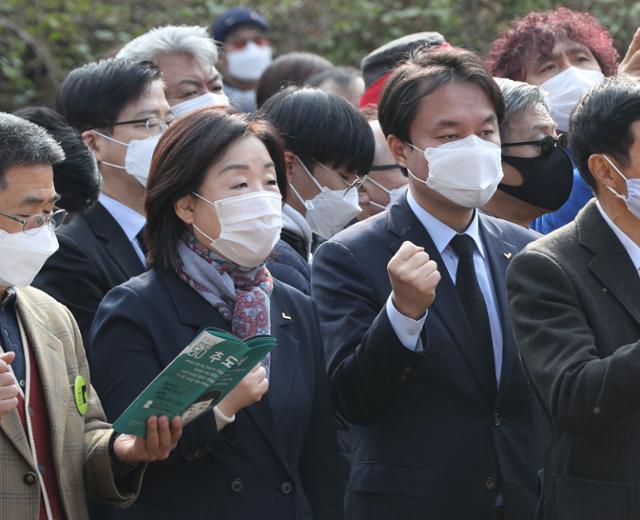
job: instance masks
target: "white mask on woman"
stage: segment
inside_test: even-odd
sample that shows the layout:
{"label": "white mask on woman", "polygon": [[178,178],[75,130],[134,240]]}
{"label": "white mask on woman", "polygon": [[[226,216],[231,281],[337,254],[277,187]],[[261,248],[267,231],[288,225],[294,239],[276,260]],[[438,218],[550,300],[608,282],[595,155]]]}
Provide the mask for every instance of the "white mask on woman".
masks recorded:
{"label": "white mask on woman", "polygon": [[304,200],[292,184],[288,186],[304,206],[306,210],[305,218],[309,224],[312,231],[324,239],[328,239],[343,229],[356,217],[362,212],[359,202],[358,188],[350,187],[340,190],[333,190],[321,185],[309,171],[301,160],[297,158],[305,172],[321,192],[310,200]]}
{"label": "white mask on woman", "polygon": [[129,174],[135,177],[142,185],[146,187],[154,150],[162,134],[160,134],[148,137],[140,140],[134,139],[126,143],[123,142],[94,130],[94,133],[128,148],[125,157],[125,165],[123,166],[103,161],[100,162],[114,168],[125,170]]}
{"label": "white mask on woman", "polygon": [[48,258],[58,250],[59,246],[56,236],[51,225],[47,224],[28,234],[23,231],[12,233],[0,230],[0,285],[7,286],[25,287],[30,285]]}
{"label": "white mask on woman", "polygon": [[603,81],[604,77],[603,73],[599,71],[582,69],[575,67],[570,67],[544,82],[541,87],[552,118],[557,125],[559,130],[565,131],[569,131],[569,123],[571,115],[583,95],[592,88],[599,84]]}
{"label": "white mask on woman", "polygon": [[[425,184],[431,189],[439,193],[456,204],[470,209],[482,207],[492,198],[503,176],[501,161],[501,148],[496,144],[480,138],[473,133],[466,138],[443,144],[437,147],[429,147],[423,152],[429,167],[429,175],[425,181],[416,177],[409,169],[408,174],[415,180]],[[416,150],[423,151],[413,145],[407,143]]]}
{"label": "white mask on woman", "polygon": [[210,240],[209,248],[240,266],[248,268],[254,268],[264,263],[278,241],[282,227],[282,198],[279,192],[268,191],[259,191],[222,199],[213,202],[194,192],[193,195],[208,203],[215,208],[220,227],[220,233],[217,239],[212,238],[203,231],[194,223],[193,227],[203,235]]}

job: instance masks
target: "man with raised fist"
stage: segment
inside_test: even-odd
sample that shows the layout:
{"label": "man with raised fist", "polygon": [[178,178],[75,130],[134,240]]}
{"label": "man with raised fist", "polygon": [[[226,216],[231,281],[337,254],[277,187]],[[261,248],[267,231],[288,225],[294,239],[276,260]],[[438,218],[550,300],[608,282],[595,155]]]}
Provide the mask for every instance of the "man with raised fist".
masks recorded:
{"label": "man with raised fist", "polygon": [[351,469],[346,502],[346,517],[353,520],[424,519],[527,520],[534,518],[542,447],[536,428],[537,411],[514,344],[506,300],[504,276],[510,259],[536,236],[531,231],[477,212],[493,195],[502,177],[499,130],[504,113],[502,94],[477,55],[460,49],[416,53],[389,76],[379,107],[379,120],[396,163],[406,170],[410,178],[408,194],[380,214],[352,226],[332,238],[317,250],[313,264],[313,295],[320,317],[334,404],[339,415],[351,424]]}

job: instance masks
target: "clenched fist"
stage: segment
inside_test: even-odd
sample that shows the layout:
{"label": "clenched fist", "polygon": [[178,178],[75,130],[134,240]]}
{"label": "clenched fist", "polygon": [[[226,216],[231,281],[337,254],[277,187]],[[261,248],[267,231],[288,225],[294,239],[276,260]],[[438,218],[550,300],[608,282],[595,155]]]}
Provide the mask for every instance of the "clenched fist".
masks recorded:
{"label": "clenched fist", "polygon": [[436,288],[441,278],[437,265],[422,248],[415,245],[409,241],[405,241],[387,265],[387,269],[392,287],[392,300],[395,306],[400,313],[412,319],[418,319],[432,304],[435,298]]}
{"label": "clenched fist", "polygon": [[18,404],[19,387],[15,377],[9,366],[15,357],[15,352],[8,352],[0,355],[0,418],[7,413],[8,413],[17,408]]}

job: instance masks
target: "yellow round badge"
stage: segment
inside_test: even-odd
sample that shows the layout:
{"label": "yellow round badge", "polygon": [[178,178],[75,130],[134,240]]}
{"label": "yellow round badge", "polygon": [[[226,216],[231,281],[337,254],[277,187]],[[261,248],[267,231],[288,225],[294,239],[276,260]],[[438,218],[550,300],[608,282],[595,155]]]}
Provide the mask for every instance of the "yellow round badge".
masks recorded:
{"label": "yellow round badge", "polygon": [[78,375],[75,380],[74,387],[74,393],[75,403],[79,413],[84,416],[86,414],[88,407],[88,390],[85,379],[80,375]]}

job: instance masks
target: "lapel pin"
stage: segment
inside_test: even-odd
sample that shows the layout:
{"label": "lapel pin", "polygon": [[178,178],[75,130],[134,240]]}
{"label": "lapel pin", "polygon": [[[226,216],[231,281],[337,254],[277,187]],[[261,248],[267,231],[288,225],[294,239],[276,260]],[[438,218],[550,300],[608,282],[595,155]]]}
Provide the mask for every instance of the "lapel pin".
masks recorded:
{"label": "lapel pin", "polygon": [[512,255],[512,253],[510,252],[507,252],[503,253],[506,259],[509,260],[511,259]]}
{"label": "lapel pin", "polygon": [[292,320],[292,317],[285,312],[281,312],[283,313],[281,315],[283,319],[288,320]]}

